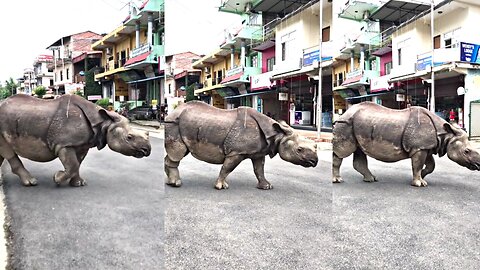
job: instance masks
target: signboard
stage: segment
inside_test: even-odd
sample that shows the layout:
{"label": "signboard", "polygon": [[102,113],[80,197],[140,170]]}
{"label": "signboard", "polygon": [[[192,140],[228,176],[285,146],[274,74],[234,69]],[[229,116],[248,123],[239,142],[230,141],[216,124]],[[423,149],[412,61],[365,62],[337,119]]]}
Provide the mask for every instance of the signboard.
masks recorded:
{"label": "signboard", "polygon": [[[319,55],[319,51],[318,49],[310,52],[304,52],[303,57],[303,66],[310,66],[310,65],[318,63],[320,60]],[[332,59],[332,57],[330,56],[322,56],[322,61],[327,61]]]}
{"label": "signboard", "polygon": [[460,61],[472,63],[480,63],[480,57],[479,53],[480,45],[462,42],[460,42]]}
{"label": "signboard", "polygon": [[430,55],[419,59],[417,59],[416,67],[416,71],[429,70],[431,69],[432,65],[432,56]]}
{"label": "signboard", "polygon": [[87,100],[91,101],[96,100],[102,99],[102,96],[100,95],[88,95],[87,98]]}
{"label": "signboard", "polygon": [[370,78],[370,91],[371,93],[388,90],[392,87],[391,86],[389,83],[390,77],[390,75],[387,75],[383,76]]}
{"label": "signboard", "polygon": [[251,78],[251,83],[250,87],[251,91],[259,90],[268,88],[269,89],[276,85],[276,80],[271,81],[270,79],[273,74],[273,72],[267,72],[265,73],[253,75],[249,78]]}
{"label": "signboard", "polygon": [[232,76],[243,72],[243,67],[241,66],[234,68],[227,71],[226,72],[226,77]]}
{"label": "signboard", "polygon": [[131,58],[135,57],[144,53],[149,52],[151,48],[150,44],[147,43],[142,45],[141,46],[136,48],[132,50],[131,49],[130,58]]}

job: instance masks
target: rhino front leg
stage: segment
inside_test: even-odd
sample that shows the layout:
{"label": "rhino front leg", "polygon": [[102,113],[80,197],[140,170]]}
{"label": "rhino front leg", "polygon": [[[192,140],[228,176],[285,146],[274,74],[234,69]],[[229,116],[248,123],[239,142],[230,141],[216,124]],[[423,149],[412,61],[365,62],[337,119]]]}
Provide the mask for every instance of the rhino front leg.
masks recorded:
{"label": "rhino front leg", "polygon": [[[413,175],[413,179],[411,183],[412,186],[420,187],[424,187],[428,185],[426,181],[422,178],[422,170],[427,160],[427,155],[426,151],[419,151],[414,154],[413,154],[411,158]],[[431,167],[428,167],[432,165],[427,165],[427,166],[426,170]],[[433,167],[432,170],[433,172]]]}
{"label": "rhino front leg", "polygon": [[265,157],[262,157],[257,159],[252,159],[253,166],[255,175],[256,175],[258,181],[257,188],[266,190],[274,188],[273,187],[266,179],[264,173]]}
{"label": "rhino front leg", "polygon": [[434,171],[435,165],[435,161],[433,155],[428,155],[426,158],[425,164],[425,168],[421,171],[421,177],[424,178],[425,178],[426,174],[427,175]]}
{"label": "rhino front leg", "polygon": [[59,150],[58,156],[64,167],[66,171],[61,171],[57,172],[54,176],[54,183],[60,184],[65,181],[70,180],[70,185],[78,187],[85,185],[85,181],[79,176],[79,169],[80,163],[78,159],[76,150],[70,147],[66,147]]}
{"label": "rhino front leg", "polygon": [[244,157],[240,156],[228,156],[230,157],[226,157],[223,164],[218,178],[215,185],[215,188],[219,190],[222,189],[228,189],[228,184],[226,180],[226,177],[237,167],[240,162],[244,160]]}
{"label": "rhino front leg", "polygon": [[332,152],[332,182],[335,183],[340,183],[344,181],[340,175],[340,167],[342,163],[343,159],[339,157],[338,156],[335,152]]}
{"label": "rhino front leg", "polygon": [[[78,162],[78,166],[80,166],[87,154],[89,149],[87,147],[86,149],[76,150],[76,154]],[[71,178],[69,184],[72,186],[82,186],[87,185],[87,183],[85,179],[79,177],[77,178]],[[58,182],[55,179],[63,179],[67,176],[65,175],[65,171],[58,171],[54,176],[54,181],[55,183],[59,184],[63,181]],[[65,179],[68,180],[68,178]]]}
{"label": "rhino front leg", "polygon": [[376,177],[372,174],[368,168],[368,162],[365,153],[358,148],[354,153],[353,161],[353,165],[354,169],[361,173],[364,177],[363,181],[368,182],[373,182],[377,181]]}

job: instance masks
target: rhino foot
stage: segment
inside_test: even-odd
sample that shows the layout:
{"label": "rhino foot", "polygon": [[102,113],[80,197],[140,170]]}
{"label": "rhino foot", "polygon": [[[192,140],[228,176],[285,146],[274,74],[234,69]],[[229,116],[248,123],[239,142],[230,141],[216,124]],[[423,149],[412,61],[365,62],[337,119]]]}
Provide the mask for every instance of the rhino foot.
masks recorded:
{"label": "rhino foot", "polygon": [[53,181],[58,185],[60,185],[65,175],[65,172],[63,171],[59,171],[57,172],[56,172],[53,178]]}
{"label": "rhino foot", "polygon": [[421,179],[414,179],[411,183],[412,186],[421,187],[426,187],[428,184],[425,180]]}
{"label": "rhino foot", "polygon": [[268,190],[273,189],[273,184],[272,186],[269,182],[265,181],[263,182],[261,182],[257,184],[257,188],[259,189]]}
{"label": "rhino foot", "polygon": [[342,183],[343,181],[342,177],[338,176],[334,177],[333,176],[332,183]]}
{"label": "rhino foot", "polygon": [[83,179],[79,177],[76,179],[71,179],[69,182],[70,186],[77,187],[84,186],[86,185],[86,181]]}
{"label": "rhino foot", "polygon": [[173,187],[179,187],[183,184],[182,183],[180,179],[177,180],[172,182],[172,181],[167,182],[166,184]]}
{"label": "rhino foot", "polygon": [[215,188],[219,190],[224,189],[228,189],[229,187],[229,186],[226,181],[217,181],[215,185]]}
{"label": "rhino foot", "polygon": [[36,179],[32,177],[27,179],[22,179],[22,184],[25,186],[36,186],[37,184],[37,179]]}
{"label": "rhino foot", "polygon": [[375,176],[370,176],[372,177],[364,177],[363,181],[366,182],[376,182],[378,181]]}

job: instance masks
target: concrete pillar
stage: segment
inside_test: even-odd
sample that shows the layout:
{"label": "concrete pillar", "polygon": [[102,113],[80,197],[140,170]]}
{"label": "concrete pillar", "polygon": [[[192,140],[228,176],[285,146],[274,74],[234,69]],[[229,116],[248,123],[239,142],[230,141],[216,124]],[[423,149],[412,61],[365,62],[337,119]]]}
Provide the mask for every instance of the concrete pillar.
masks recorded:
{"label": "concrete pillar", "polygon": [[243,38],[241,41],[241,52],[240,63],[241,61],[240,65],[243,67],[245,67],[246,51],[245,45],[245,41]]}
{"label": "concrete pillar", "polygon": [[361,46],[360,55],[360,70],[364,70],[365,68],[365,50],[364,46]]}
{"label": "concrete pillar", "polygon": [[350,72],[354,71],[354,53],[355,52],[351,51],[350,67]]}
{"label": "concrete pillar", "polygon": [[231,65],[230,69],[233,69],[235,65],[234,62],[235,58],[234,56],[235,52],[235,48],[232,44],[231,49],[231,57],[230,55],[231,61]]}
{"label": "concrete pillar", "polygon": [[153,13],[149,12],[148,15],[148,21],[147,34],[148,44],[153,45]]}
{"label": "concrete pillar", "polygon": [[135,29],[136,31],[136,39],[135,46],[136,48],[140,47],[140,21],[136,21]]}

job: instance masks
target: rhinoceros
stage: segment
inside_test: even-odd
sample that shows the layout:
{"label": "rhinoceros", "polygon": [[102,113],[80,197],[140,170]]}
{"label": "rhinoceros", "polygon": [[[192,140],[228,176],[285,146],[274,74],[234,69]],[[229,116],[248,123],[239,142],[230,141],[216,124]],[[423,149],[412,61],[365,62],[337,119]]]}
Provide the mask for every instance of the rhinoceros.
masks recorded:
{"label": "rhinoceros", "polygon": [[229,188],[226,178],[237,166],[242,161],[248,158],[252,160],[254,171],[258,181],[257,188],[262,189],[271,189],[272,185],[265,179],[264,172],[265,156],[268,155],[272,158],[278,153],[283,160],[306,167],[316,167],[318,160],[316,149],[316,144],[312,141],[299,136],[285,122],[278,122],[266,116],[251,108],[243,107],[229,110],[219,109],[199,101],[193,101],[183,104],[168,115],[165,121],[165,144],[166,154],[164,166],[167,177],[166,184],[172,186],[178,187],[182,185],[178,168],[181,159],[190,153],[197,159],[214,164],[223,164],[215,185],[216,189],[225,189]]}
{"label": "rhinoceros", "polygon": [[151,147],[147,132],[137,131],[130,127],[127,119],[114,112],[107,111],[77,95],[65,95],[53,100],[44,100],[30,96],[19,94],[8,98],[0,104],[0,164],[7,158],[13,173],[17,174],[24,186],[32,186],[37,184],[37,180],[26,170],[18,156],[39,162],[47,162],[59,158],[63,165],[65,170],[56,172],[53,178],[54,182],[58,184],[68,181],[73,186],[83,186],[87,182],[79,176],[79,168],[90,148],[96,147],[100,150],[107,145],[111,149],[124,155],[140,158],[150,155]]}
{"label": "rhinoceros", "polygon": [[446,154],[452,160],[459,164],[472,170],[480,170],[480,154],[470,145],[466,132],[461,129],[450,124],[441,118],[422,107],[416,106],[401,110],[390,109],[371,102],[365,102],[351,106],[335,123],[333,131],[333,148],[332,175],[334,183],[343,182],[340,173],[340,168],[343,158],[347,157],[353,153],[353,167],[362,174],[366,182],[378,181],[368,168],[367,155],[383,162],[393,162],[410,158],[412,163],[413,177],[411,185],[418,187],[425,187],[428,183],[423,179],[435,169],[435,161],[433,155],[437,154],[441,157]]}

